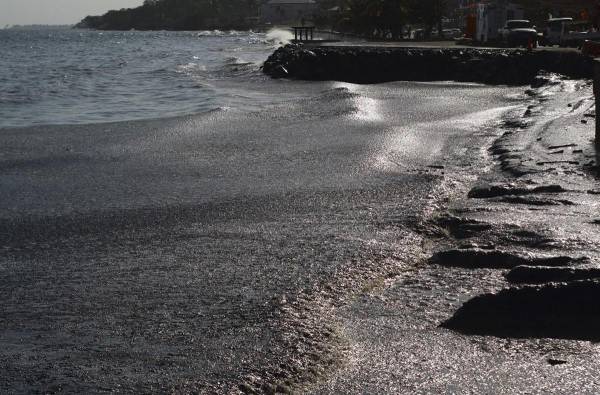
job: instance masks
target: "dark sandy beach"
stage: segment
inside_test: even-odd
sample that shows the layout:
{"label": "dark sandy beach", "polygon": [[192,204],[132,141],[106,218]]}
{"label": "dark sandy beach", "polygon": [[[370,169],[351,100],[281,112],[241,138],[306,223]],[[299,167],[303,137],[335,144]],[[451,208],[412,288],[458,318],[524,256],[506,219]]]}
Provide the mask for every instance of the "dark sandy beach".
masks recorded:
{"label": "dark sandy beach", "polygon": [[[229,84],[263,99],[253,108],[223,108],[202,114],[154,120],[61,126],[37,126],[0,129],[0,365],[0,391],[8,393],[237,393],[241,392],[356,393],[567,393],[598,392],[596,339],[559,327],[549,336],[528,334],[527,315],[478,315],[471,312],[504,311],[503,298],[479,296],[518,286],[506,296],[510,306],[516,306],[531,285],[511,283],[504,277],[515,263],[538,270],[559,261],[567,269],[593,270],[598,257],[597,186],[590,82],[550,76],[535,80],[535,87],[446,82],[390,82],[368,85],[341,83],[239,78]],[[549,324],[555,317],[582,320],[592,329],[596,323],[589,310],[533,318]],[[550,285],[570,296],[573,289]]]}
{"label": "dark sandy beach", "polygon": [[392,83],[375,87],[323,82],[310,99],[284,103],[260,114],[228,111],[168,120],[94,125],[5,129],[2,133],[2,275],[3,391],[45,391],[96,392],[115,388],[124,391],[156,391],[222,388],[253,379],[276,383],[279,374],[284,386],[299,386],[345,361],[340,351],[346,341],[334,315],[355,296],[419,262],[424,238],[414,227],[435,212],[439,199],[444,199],[446,172],[430,166],[442,165],[464,173],[486,161],[485,142],[492,142],[491,126],[504,111],[520,103],[519,90],[469,85]]}

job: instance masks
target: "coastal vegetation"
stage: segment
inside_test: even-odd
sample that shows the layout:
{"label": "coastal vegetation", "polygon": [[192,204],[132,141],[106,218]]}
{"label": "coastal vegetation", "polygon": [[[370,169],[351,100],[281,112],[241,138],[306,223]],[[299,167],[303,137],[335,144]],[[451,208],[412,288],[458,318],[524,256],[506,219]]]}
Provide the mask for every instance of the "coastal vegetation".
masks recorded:
{"label": "coastal vegetation", "polygon": [[435,27],[438,32],[442,32],[442,19],[447,13],[448,4],[446,0],[347,0],[339,27],[343,30],[371,38],[387,38],[398,39],[403,38],[404,28],[408,25],[418,25],[424,27],[424,36],[429,37]]}
{"label": "coastal vegetation", "polygon": [[259,0],[145,0],[142,6],[135,8],[110,11],[102,16],[88,16],[75,26],[79,28],[88,28],[104,30],[193,30],[216,29],[247,29],[253,26],[252,17],[258,15]]}
{"label": "coastal vegetation", "polygon": [[[75,27],[108,30],[171,30],[250,29],[270,22],[261,19],[261,7],[269,0],[145,0],[142,6],[135,8],[110,11],[102,16],[88,16]],[[320,27],[377,39],[401,39],[406,37],[406,31],[416,28],[421,29],[422,37],[426,38],[436,34],[442,34],[443,20],[460,18],[457,12],[457,2],[453,0],[316,0],[319,9],[311,22]],[[538,23],[543,23],[549,14],[576,16],[580,10],[593,10],[589,0],[570,0],[563,5],[563,0],[512,0],[525,8],[527,17]]]}
{"label": "coastal vegetation", "polygon": [[[260,21],[260,7],[267,0],[146,0],[142,6],[130,9],[113,10],[101,16],[88,16],[75,27],[107,30],[194,30],[217,29],[247,29],[256,26]],[[403,29],[407,24],[423,25],[427,36],[436,27],[441,26],[441,21],[447,10],[446,0],[318,0],[320,11],[313,22],[320,26],[332,27],[337,30],[369,37],[384,38],[401,38]]]}
{"label": "coastal vegetation", "polygon": [[[338,26],[339,30],[350,32],[363,36],[380,39],[384,38],[399,39],[404,37],[403,32],[409,27],[418,27],[422,29],[424,38],[430,37],[436,34],[442,35],[443,19],[456,20],[461,18],[461,13],[457,7],[457,2],[453,0],[344,0],[341,7],[343,11],[338,22],[334,19],[329,21],[330,25]],[[598,14],[598,5],[592,0],[510,0],[523,7],[527,18],[542,26],[550,15],[559,16],[568,16],[582,20],[584,15],[593,16]]]}

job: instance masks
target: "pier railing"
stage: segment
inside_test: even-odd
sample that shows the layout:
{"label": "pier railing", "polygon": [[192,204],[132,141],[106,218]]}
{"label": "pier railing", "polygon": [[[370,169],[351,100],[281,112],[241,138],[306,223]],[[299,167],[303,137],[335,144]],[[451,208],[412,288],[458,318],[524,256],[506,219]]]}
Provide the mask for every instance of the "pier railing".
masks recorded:
{"label": "pier railing", "polygon": [[294,31],[294,40],[297,41],[311,41],[313,40],[314,32],[315,27],[311,26],[312,27],[300,26],[295,26],[297,27],[293,27]]}

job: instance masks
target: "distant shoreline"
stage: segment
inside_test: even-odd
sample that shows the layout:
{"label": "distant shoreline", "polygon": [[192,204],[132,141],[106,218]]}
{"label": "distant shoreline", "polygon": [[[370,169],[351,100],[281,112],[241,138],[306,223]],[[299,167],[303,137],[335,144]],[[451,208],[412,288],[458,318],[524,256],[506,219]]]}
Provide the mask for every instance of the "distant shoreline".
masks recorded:
{"label": "distant shoreline", "polygon": [[75,26],[74,24],[60,25],[52,25],[34,24],[29,25],[7,25],[0,30],[56,30],[71,29]]}

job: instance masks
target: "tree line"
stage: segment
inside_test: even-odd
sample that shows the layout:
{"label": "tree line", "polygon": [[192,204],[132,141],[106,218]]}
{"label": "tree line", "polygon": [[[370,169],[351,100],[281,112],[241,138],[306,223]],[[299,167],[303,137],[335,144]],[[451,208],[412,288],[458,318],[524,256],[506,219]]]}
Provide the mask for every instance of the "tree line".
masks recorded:
{"label": "tree line", "polygon": [[[269,0],[145,0],[143,5],[136,8],[111,11],[101,16],[88,16],[76,26],[78,27],[111,30],[166,30],[247,29],[254,28],[259,23],[260,7]],[[353,33],[364,37],[402,39],[407,26],[417,26],[423,29],[425,36],[430,36],[435,29],[441,34],[443,17],[453,16],[458,1],[452,0],[316,0],[321,10],[314,22],[320,27],[330,27],[342,32]],[[543,21],[552,9],[560,8],[581,9],[596,4],[596,0],[511,0],[526,7],[527,15],[536,21]]]}
{"label": "tree line", "polygon": [[[404,28],[408,26],[418,26],[423,29],[426,37],[431,35],[434,29],[442,33],[442,21],[444,17],[456,17],[457,1],[453,0],[342,0],[341,7],[344,11],[338,25],[340,30],[350,31],[366,37],[402,39]],[[549,16],[566,16],[581,19],[585,14],[600,24],[600,2],[596,0],[508,0],[508,2],[517,4],[523,7],[526,18],[531,20],[540,27],[544,26]],[[332,19],[331,24],[335,25],[336,21]]]}
{"label": "tree line", "polygon": [[[260,6],[268,0],[145,0],[142,6],[135,8],[110,11],[102,16],[88,16],[75,27],[107,30],[194,30],[217,29],[248,29],[257,25]],[[441,26],[441,20],[446,10],[446,0],[317,0],[321,10],[315,22],[322,26],[333,27],[339,30],[368,37],[376,37],[401,38],[403,27],[407,24],[419,24],[425,26],[427,32],[431,32],[434,27]]]}
{"label": "tree line", "polygon": [[426,36],[430,36],[434,28],[442,33],[442,20],[444,16],[449,16],[448,0],[344,0],[340,8],[342,9],[341,19],[337,22],[340,29],[366,37],[399,39],[403,38],[404,31],[406,26],[422,26]]}
{"label": "tree line", "polygon": [[145,0],[142,6],[135,8],[110,11],[102,16],[89,16],[82,20],[76,27],[106,30],[167,30],[248,29],[253,25],[252,17],[257,15],[261,0]]}

